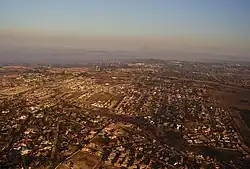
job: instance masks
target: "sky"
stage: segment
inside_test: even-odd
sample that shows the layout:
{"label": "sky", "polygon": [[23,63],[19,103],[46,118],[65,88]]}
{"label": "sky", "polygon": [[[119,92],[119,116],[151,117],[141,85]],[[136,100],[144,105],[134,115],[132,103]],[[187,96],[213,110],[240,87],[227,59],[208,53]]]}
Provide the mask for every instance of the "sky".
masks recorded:
{"label": "sky", "polygon": [[[0,60],[10,60],[14,61],[35,60],[41,61],[45,59],[50,59],[55,60],[63,58],[68,61],[73,60],[83,60],[87,58],[93,58],[104,59],[113,54],[112,58],[126,57],[124,53],[130,57],[148,57],[166,59],[178,58],[191,60],[200,58],[227,59],[250,60],[250,0],[44,0],[40,1],[28,0],[0,0]],[[98,53],[88,51],[104,51],[106,55]],[[19,52],[20,56],[16,56]]]}

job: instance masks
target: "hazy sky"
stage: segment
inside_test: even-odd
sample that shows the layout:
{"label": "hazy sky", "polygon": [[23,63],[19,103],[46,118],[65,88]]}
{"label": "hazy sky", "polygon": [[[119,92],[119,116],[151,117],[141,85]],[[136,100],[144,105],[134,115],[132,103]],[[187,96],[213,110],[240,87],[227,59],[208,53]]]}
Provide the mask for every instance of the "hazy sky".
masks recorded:
{"label": "hazy sky", "polygon": [[[49,58],[53,49],[53,58],[60,58],[63,54],[68,53],[66,57],[77,50],[79,54],[74,59],[85,58],[92,54],[88,50],[102,50],[115,52],[119,51],[128,52],[130,56],[134,55],[142,57],[144,56],[151,57],[151,54],[160,58],[165,58],[177,56],[181,58],[190,57],[194,55],[204,55],[214,57],[236,57],[240,59],[250,59],[250,0],[43,0],[39,1],[33,0],[0,0],[0,60],[12,58],[17,60],[16,53],[20,52],[22,55],[18,57],[19,61],[28,56],[34,59],[36,55],[40,57],[40,61],[45,55]],[[62,54],[61,48],[66,52]]]}

